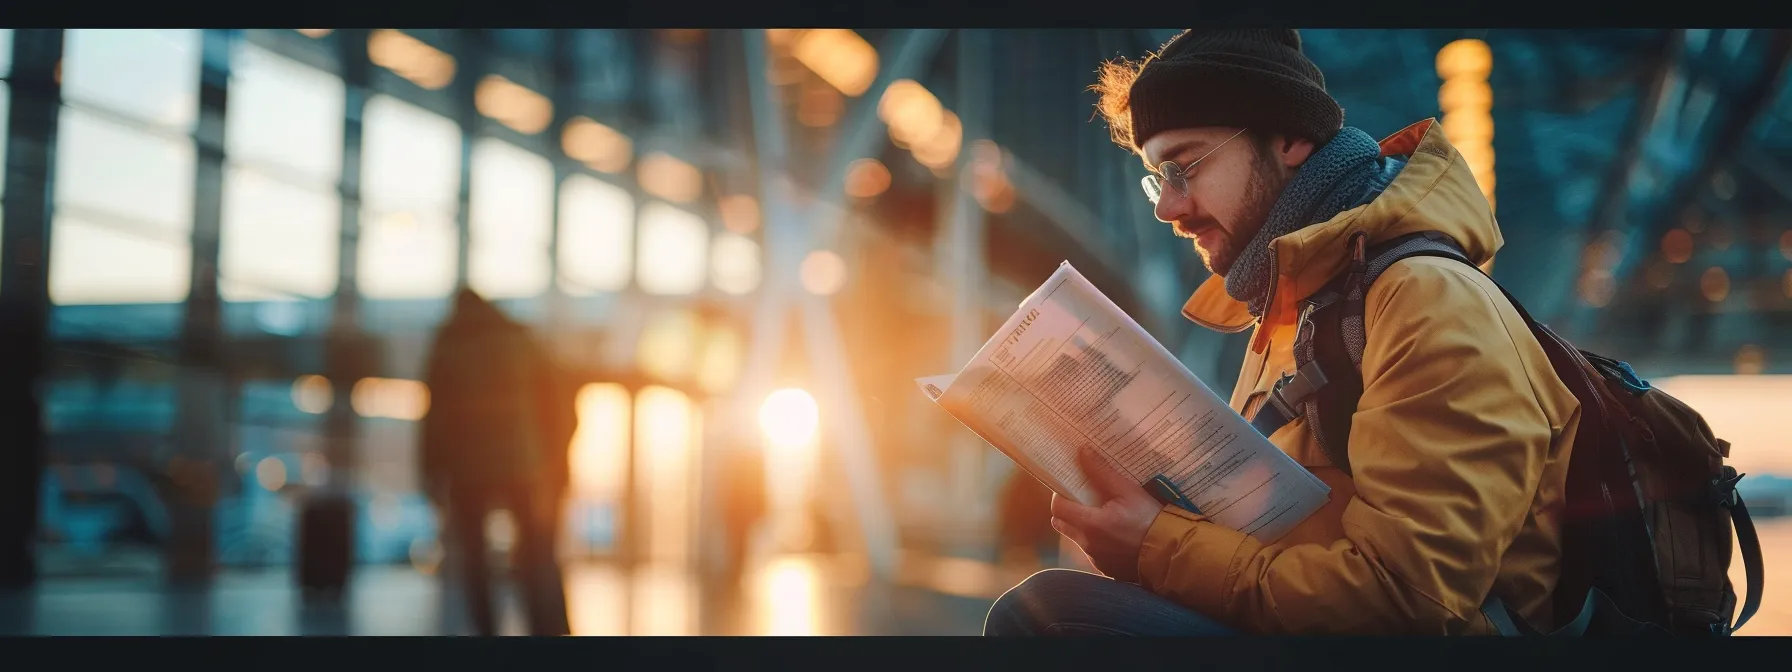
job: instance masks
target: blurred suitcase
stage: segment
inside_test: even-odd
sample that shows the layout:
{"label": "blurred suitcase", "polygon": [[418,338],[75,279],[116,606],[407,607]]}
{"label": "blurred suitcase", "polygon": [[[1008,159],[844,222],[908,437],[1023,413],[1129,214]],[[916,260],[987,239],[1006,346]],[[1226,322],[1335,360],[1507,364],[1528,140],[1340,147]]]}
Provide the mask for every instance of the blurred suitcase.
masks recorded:
{"label": "blurred suitcase", "polygon": [[339,495],[323,495],[308,499],[299,511],[298,531],[297,578],[301,589],[307,596],[330,597],[340,596],[346,587],[354,558],[354,501],[348,497]]}

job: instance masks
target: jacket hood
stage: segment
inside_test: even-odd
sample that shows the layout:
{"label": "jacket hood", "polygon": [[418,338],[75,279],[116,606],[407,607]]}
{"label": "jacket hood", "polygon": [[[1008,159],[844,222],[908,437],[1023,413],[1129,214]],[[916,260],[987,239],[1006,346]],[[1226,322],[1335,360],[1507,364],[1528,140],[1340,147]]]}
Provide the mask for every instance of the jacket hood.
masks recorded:
{"label": "jacket hood", "polygon": [[[1370,245],[1402,235],[1424,231],[1438,231],[1455,239],[1473,262],[1487,268],[1503,241],[1491,207],[1461,154],[1448,142],[1435,119],[1422,120],[1379,142],[1382,156],[1408,156],[1408,162],[1387,189],[1369,203],[1342,212],[1331,219],[1273,240],[1270,248],[1277,265],[1263,324],[1273,326],[1294,321],[1297,301],[1317,291],[1348,267],[1349,255],[1347,241],[1355,232],[1365,232]],[[1226,291],[1224,277],[1215,275],[1205,280],[1183,307],[1184,316],[1202,326],[1229,333],[1246,330],[1257,322],[1244,303],[1234,300]],[[1261,351],[1273,329],[1261,329],[1252,340],[1252,351]]]}

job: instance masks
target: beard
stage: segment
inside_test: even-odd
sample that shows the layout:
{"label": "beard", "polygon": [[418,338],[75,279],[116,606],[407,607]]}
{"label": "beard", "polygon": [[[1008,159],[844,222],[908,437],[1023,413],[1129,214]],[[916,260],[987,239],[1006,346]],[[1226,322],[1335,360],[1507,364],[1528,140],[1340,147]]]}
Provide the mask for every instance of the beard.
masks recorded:
{"label": "beard", "polygon": [[1204,228],[1222,232],[1221,241],[1210,250],[1197,241],[1195,247],[1205,266],[1216,275],[1225,277],[1246,247],[1252,243],[1257,233],[1265,224],[1291,175],[1265,151],[1256,151],[1254,155],[1251,173],[1247,179],[1241,204],[1232,227],[1221,227],[1216,219],[1205,218],[1197,222],[1197,230]]}

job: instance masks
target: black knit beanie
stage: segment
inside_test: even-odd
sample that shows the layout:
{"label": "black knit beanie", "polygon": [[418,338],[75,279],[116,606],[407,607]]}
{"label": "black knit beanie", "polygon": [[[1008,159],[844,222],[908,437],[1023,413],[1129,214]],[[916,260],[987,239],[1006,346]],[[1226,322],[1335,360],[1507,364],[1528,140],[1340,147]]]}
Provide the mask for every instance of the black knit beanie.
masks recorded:
{"label": "black knit beanie", "polygon": [[1215,30],[1185,30],[1147,61],[1131,87],[1129,97],[1134,149],[1139,149],[1155,134],[1166,129],[1204,127],[1242,127],[1305,138],[1322,147],[1342,128],[1343,109],[1325,90],[1323,74],[1304,54],[1296,30]]}

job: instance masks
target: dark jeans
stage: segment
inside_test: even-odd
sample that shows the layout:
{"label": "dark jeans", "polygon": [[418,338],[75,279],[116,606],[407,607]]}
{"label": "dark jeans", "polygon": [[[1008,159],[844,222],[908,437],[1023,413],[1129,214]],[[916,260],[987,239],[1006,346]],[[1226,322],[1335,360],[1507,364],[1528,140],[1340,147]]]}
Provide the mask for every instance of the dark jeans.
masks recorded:
{"label": "dark jeans", "polygon": [[1052,569],[1036,573],[1000,597],[986,616],[985,636],[1074,636],[1097,635],[1163,636],[1218,636],[1235,634],[1223,625],[1180,606],[1137,585],[1119,582],[1096,574],[1064,569]]}
{"label": "dark jeans", "polygon": [[511,562],[531,635],[554,636],[567,634],[567,622],[560,571],[554,552],[556,535],[560,521],[557,499],[540,497],[524,488],[507,488],[482,491],[456,491],[449,498],[449,525],[453,526],[463,564],[461,580],[475,633],[482,636],[497,635],[497,614],[490,567],[486,555],[485,520],[490,511],[501,508],[509,510],[515,523],[516,543],[512,551]]}

